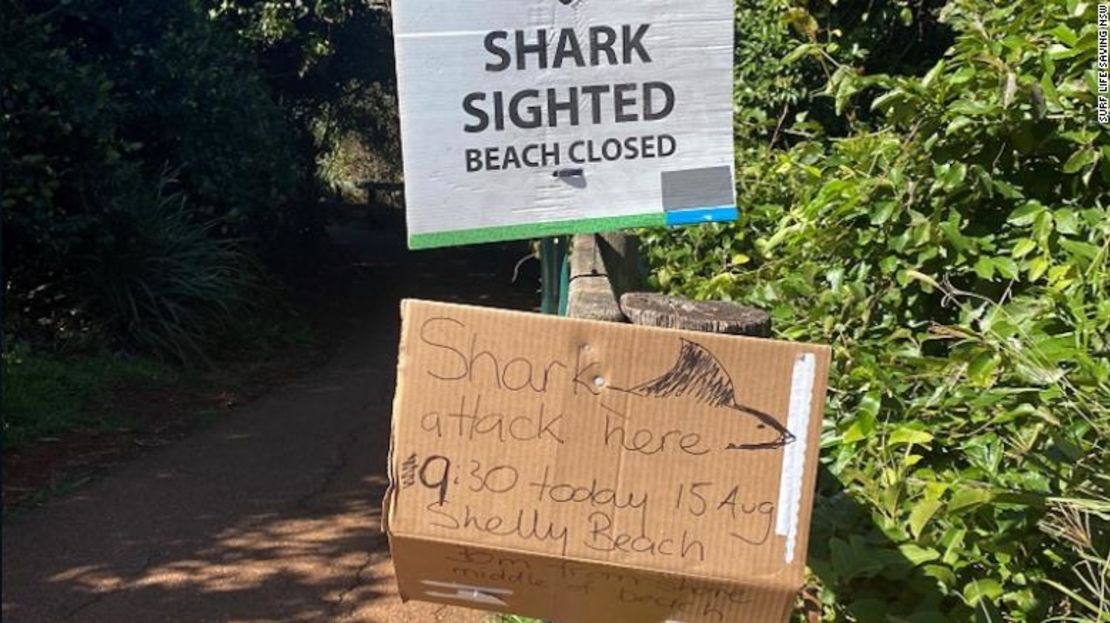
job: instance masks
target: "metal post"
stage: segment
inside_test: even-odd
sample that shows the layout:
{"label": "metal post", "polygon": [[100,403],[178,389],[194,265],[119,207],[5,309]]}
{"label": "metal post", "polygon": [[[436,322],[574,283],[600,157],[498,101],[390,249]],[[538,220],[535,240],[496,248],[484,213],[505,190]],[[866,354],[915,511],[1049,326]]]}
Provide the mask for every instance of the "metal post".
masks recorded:
{"label": "metal post", "polygon": [[569,239],[565,237],[547,237],[540,240],[541,280],[541,310],[544,314],[555,315],[565,315],[569,275],[569,265],[567,261],[567,248]]}
{"label": "metal post", "polygon": [[558,314],[564,317],[568,316],[569,300],[570,264],[570,247],[571,241],[570,237],[564,236],[560,240],[561,257],[559,279],[559,297]]}

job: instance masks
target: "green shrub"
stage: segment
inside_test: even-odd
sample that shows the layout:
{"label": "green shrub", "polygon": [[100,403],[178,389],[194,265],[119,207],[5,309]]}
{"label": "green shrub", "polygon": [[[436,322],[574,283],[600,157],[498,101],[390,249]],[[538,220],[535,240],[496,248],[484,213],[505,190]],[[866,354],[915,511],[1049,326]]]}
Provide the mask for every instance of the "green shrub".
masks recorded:
{"label": "green shrub", "polygon": [[821,457],[832,478],[822,482],[810,558],[830,620],[889,621],[1044,621],[1054,616],[1105,622],[1110,545],[1107,531],[1110,459],[1104,442],[1110,432],[1110,217],[1110,148],[1094,112],[1094,6],[1072,0],[1004,4],[983,0],[951,0],[941,16],[956,38],[942,60],[923,76],[860,73],[829,33],[799,43],[797,62],[825,63],[831,69],[824,94],[846,130],[841,138],[823,139],[825,128],[808,120],[802,130],[815,136],[781,151],[752,146],[738,164],[743,220],[734,226],[651,233],[645,236],[658,287],[694,296],[744,301],[772,309],[780,337],[832,344],[836,363]]}
{"label": "green shrub", "polygon": [[[187,3],[164,0],[119,3],[94,0],[60,3],[0,1],[0,67],[4,133],[0,154],[6,182],[0,190],[3,213],[6,327],[34,344],[82,348],[104,340],[182,359],[203,359],[210,334],[262,299],[263,274],[252,255],[297,262],[298,242],[318,234],[322,221],[312,178],[313,150],[300,144],[305,137],[273,98],[253,55],[236,34]],[[165,188],[166,171],[173,171],[171,187]]]}
{"label": "green shrub", "polygon": [[311,181],[312,154],[299,152],[297,131],[284,111],[272,97],[259,64],[235,33],[210,19],[190,3],[167,0],[134,0],[122,3],[90,0],[69,5],[49,18],[71,55],[103,69],[111,80],[111,96],[118,112],[115,118],[117,136],[134,149],[132,161],[141,163],[147,179],[157,179],[165,167],[173,168],[180,189],[189,199],[189,209],[198,220],[225,219],[220,232],[233,237],[248,236],[262,249],[278,240],[286,228],[293,228],[298,211],[316,208],[300,194]]}
{"label": "green shrub", "polygon": [[98,219],[117,182],[131,175],[131,168],[124,159],[131,146],[120,141],[115,134],[116,104],[111,95],[112,84],[102,67],[72,59],[65,47],[54,43],[55,29],[43,20],[28,16],[14,2],[0,2],[0,63],[3,133],[0,143],[0,160],[5,182],[0,187],[4,227],[3,264],[16,289],[30,290],[43,284],[30,282],[62,270],[69,255],[95,232]]}
{"label": "green shrub", "polygon": [[267,80],[289,110],[312,134],[317,155],[317,171],[323,181],[335,185],[396,179],[400,177],[400,148],[390,11],[385,4],[361,0],[319,0],[309,3],[293,3],[276,0],[201,0],[216,20],[233,28],[252,47],[267,69]]}
{"label": "green shrub", "polygon": [[101,222],[106,241],[83,259],[75,289],[84,294],[83,311],[141,351],[160,353],[185,362],[203,360],[214,345],[212,341],[245,316],[257,314],[274,302],[275,294],[260,263],[236,241],[212,235],[222,222],[195,223],[186,210],[184,196],[166,193],[162,187],[152,191],[139,187],[116,197],[120,209]]}

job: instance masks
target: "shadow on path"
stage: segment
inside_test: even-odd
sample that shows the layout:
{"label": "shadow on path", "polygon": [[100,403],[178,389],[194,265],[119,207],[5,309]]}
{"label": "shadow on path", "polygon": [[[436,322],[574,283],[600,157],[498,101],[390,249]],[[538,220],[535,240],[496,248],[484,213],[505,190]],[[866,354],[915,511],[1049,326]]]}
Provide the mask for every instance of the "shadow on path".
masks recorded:
{"label": "shadow on path", "polygon": [[409,296],[527,309],[537,302],[534,279],[511,285],[514,263],[527,252],[527,245],[499,245],[409,254],[396,226],[376,227],[365,217],[336,228],[332,233],[346,260],[320,274],[327,307],[347,324],[338,351],[325,366],[239,410],[224,421],[169,448],[142,457],[73,494],[7,518],[3,531],[3,620],[12,622],[67,621],[381,621],[479,621],[481,614],[422,605],[400,608],[384,538],[380,533],[381,500],[385,489],[390,416],[399,329],[399,299]]}

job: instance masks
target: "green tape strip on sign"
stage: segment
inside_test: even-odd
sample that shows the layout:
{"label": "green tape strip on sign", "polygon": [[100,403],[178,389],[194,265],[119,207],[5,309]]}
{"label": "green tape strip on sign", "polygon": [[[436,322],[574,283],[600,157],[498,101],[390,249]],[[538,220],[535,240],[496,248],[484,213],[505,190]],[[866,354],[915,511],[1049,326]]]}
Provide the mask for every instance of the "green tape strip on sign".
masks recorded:
{"label": "green tape strip on sign", "polygon": [[662,212],[647,214],[586,219],[517,225],[410,235],[408,246],[412,249],[425,249],[452,246],[496,242],[561,235],[592,233],[642,227],[661,227],[666,225],[666,214]]}

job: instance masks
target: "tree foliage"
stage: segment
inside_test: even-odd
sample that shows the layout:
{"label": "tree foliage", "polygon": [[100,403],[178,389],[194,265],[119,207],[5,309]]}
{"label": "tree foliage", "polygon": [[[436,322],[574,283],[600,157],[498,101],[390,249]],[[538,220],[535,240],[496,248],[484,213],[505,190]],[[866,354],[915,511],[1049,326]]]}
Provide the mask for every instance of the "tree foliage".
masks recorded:
{"label": "tree foliage", "polygon": [[387,4],[377,0],[315,0],[304,2],[289,2],[273,0],[199,0],[214,19],[233,28],[254,51],[271,87],[292,115],[311,132],[315,140],[320,173],[329,182],[397,179],[401,173],[391,20]]}
{"label": "tree foliage", "polygon": [[[252,57],[234,32],[215,23],[186,3],[164,0],[119,3],[94,0],[54,3],[4,1],[0,37],[4,136],[0,156],[6,182],[2,188],[7,325],[25,340],[73,343],[93,335],[175,356],[198,355],[210,324],[189,319],[227,320],[244,311],[248,296],[263,280],[260,271],[250,272],[251,254],[289,253],[319,219],[312,189],[313,155],[298,148],[299,132],[276,101]],[[128,286],[129,296],[116,296],[125,274],[140,279]],[[124,256],[141,263],[119,265]],[[229,263],[244,269],[228,272]],[[188,254],[188,261],[168,267]]]}
{"label": "tree foliage", "polygon": [[[785,3],[766,9],[795,27],[787,72],[772,67],[759,88],[773,88],[780,76],[796,76],[763,104],[739,85],[740,118],[775,118],[756,134],[740,130],[738,156],[742,221],[733,226],[650,233],[646,239],[658,287],[691,295],[752,303],[772,309],[780,336],[833,344],[836,364],[822,452],[828,474],[819,501],[810,558],[828,620],[891,621],[981,621],[1108,620],[1110,454],[1104,442],[1110,432],[1110,196],[1110,151],[1105,130],[1094,121],[1095,8],[1077,0],[1007,3],[985,0],[950,0],[939,10],[911,2],[867,3],[873,14],[895,15],[908,25],[929,20],[952,45],[922,67],[919,54],[895,63],[885,29],[850,31],[829,26],[855,9],[814,2],[811,10]],[[783,30],[767,29],[775,49],[783,50]]]}

